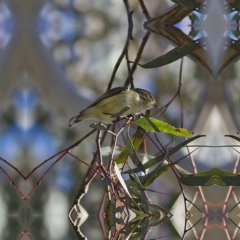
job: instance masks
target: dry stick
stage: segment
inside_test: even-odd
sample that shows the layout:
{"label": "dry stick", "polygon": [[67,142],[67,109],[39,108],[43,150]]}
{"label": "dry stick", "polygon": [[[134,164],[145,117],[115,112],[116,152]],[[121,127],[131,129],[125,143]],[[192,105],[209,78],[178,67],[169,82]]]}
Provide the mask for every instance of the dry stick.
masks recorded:
{"label": "dry stick", "polygon": [[55,157],[61,154],[62,154],[58,159],[54,161],[54,162],[43,175],[34,186],[30,192],[27,197],[24,197],[22,193],[18,188],[16,184],[15,184],[7,173],[1,168],[0,169],[6,176],[10,182],[25,201],[28,199],[37,186],[38,185],[40,185],[40,183],[47,173],[63,156],[67,154],[70,149],[76,146],[80,143],[90,135],[97,130],[93,130],[90,132],[82,138],[75,143],[73,144],[69,147],[63,150],[52,156],[40,164],[36,167],[26,176],[25,176],[15,167],[11,164],[6,161],[5,159],[1,158],[0,159],[1,160],[11,167],[17,172],[18,172],[21,177],[25,180],[26,180],[39,168],[46,163],[51,160]]}
{"label": "dry stick", "polygon": [[[88,189],[89,184],[90,184],[95,177],[96,176],[96,172],[92,172],[92,169],[90,168],[88,168],[88,170],[81,185],[82,186],[80,186],[70,210],[76,205],[80,204],[80,201],[83,196],[84,196]],[[90,166],[93,166],[95,164],[97,155],[98,155],[98,152],[95,152],[94,156],[90,164]],[[105,138],[106,137],[107,131],[105,131],[100,143],[101,145]],[[108,127],[109,129],[109,126]]]}
{"label": "dry stick", "polygon": [[104,176],[100,173],[102,172],[100,172],[92,166],[87,163],[84,161],[80,159],[73,154],[69,152],[67,153],[78,161],[84,164],[89,168],[90,168],[94,171],[100,176]]}
{"label": "dry stick", "polygon": [[[99,130],[97,134],[96,141],[97,149],[97,153],[99,157],[99,161],[101,168],[101,169],[103,173],[102,177],[107,176],[108,174],[104,167],[103,160],[102,160],[101,145],[101,130]],[[108,126],[108,130],[109,128],[111,126]]]}
{"label": "dry stick", "polygon": [[[225,199],[225,203],[223,207],[222,213],[223,215],[226,209],[226,203],[227,203],[230,196],[231,191],[232,193],[233,186],[230,186],[227,194]],[[237,169],[240,163],[240,157],[238,154],[238,158],[235,164],[233,171],[233,173],[237,173]],[[239,202],[238,203],[239,205]]]}
{"label": "dry stick", "polygon": [[26,180],[25,176],[17,169],[19,168],[17,168],[6,160],[0,157],[0,160],[7,164],[9,166],[17,172],[22,178]]}
{"label": "dry stick", "polygon": [[96,130],[94,130],[90,132],[81,139],[66,149],[59,152],[46,160],[42,163],[36,167],[25,177],[17,168],[13,166],[5,160],[1,158],[0,159],[10,166],[19,173],[21,177],[25,180],[27,180],[39,167],[43,165],[47,162],[51,160],[55,157],[60,154],[63,154],[58,158],[56,159],[50,167],[46,170],[42,176],[37,182],[34,186],[29,193],[27,197],[24,197],[22,193],[17,186],[12,180],[8,174],[1,168],[0,168],[6,176],[10,182],[15,188],[20,195],[24,200],[25,201],[27,201],[31,195],[38,185],[40,185],[41,181],[50,170],[58,161],[62,159],[62,157],[66,155],[71,148],[77,145],[82,141],[88,136],[94,132]]}
{"label": "dry stick", "polygon": [[[124,145],[126,145],[126,140],[124,135],[122,131],[121,133],[120,136],[121,134],[121,138],[122,140]],[[112,147],[114,144],[114,136],[112,136]],[[120,124],[118,123],[120,122],[117,122],[117,126],[120,128],[121,128]],[[116,125],[115,124],[115,126],[116,126]]]}
{"label": "dry stick", "polygon": [[89,136],[96,131],[95,129],[91,131],[82,138],[73,144],[69,147],[65,149],[54,155],[48,159],[46,160],[41,164],[36,167],[27,175],[26,179],[37,169],[44,164],[50,160],[54,157],[60,154],[62,155],[56,159],[51,165],[44,173],[40,179],[37,182],[31,190],[26,198],[24,196],[24,200],[27,201],[31,195],[38,185],[40,185],[41,182],[45,176],[55,164],[59,161],[68,153],[69,153],[70,149],[78,145]]}
{"label": "dry stick", "polygon": [[[177,180],[179,184],[184,200],[185,215],[187,212],[187,206],[186,201],[187,203],[187,197],[186,197],[181,183],[178,177],[177,176]],[[188,221],[186,217],[185,219],[184,226],[184,232],[181,239],[183,240],[186,233],[187,221]],[[171,166],[171,167],[173,171],[174,173],[175,171],[174,166]]]}
{"label": "dry stick", "polygon": [[122,60],[123,60],[125,54],[124,53],[124,48],[118,59],[114,67],[110,81],[107,88],[107,91],[111,89],[113,82],[114,79],[117,71],[120,65]]}
{"label": "dry stick", "polygon": [[[192,202],[194,202],[195,203],[197,199],[197,197],[199,193],[199,191],[198,191],[196,192],[195,192]],[[195,228],[192,229],[194,235],[196,239],[200,239],[199,238],[198,234]],[[204,217],[204,215],[202,212],[202,217]],[[190,207],[191,209],[191,206]]]}
{"label": "dry stick", "polygon": [[14,187],[22,198],[23,199],[24,199],[24,195],[22,193],[18,188],[16,185],[7,173],[4,169],[0,167],[0,169],[5,175],[8,179],[11,185],[14,186]]}
{"label": "dry stick", "polygon": [[[125,1],[127,0],[123,0],[127,11],[128,19],[128,31],[125,43],[125,45],[114,67],[110,80],[109,85],[108,83],[107,91],[111,89],[116,73],[124,57],[128,53],[129,41],[132,37],[132,33],[133,25],[131,16],[129,16],[129,13],[128,8],[129,10],[128,2]],[[129,60],[128,63],[126,64],[129,64]]]}
{"label": "dry stick", "polygon": [[134,88],[133,79],[131,72],[129,58],[128,54],[129,44],[130,39],[133,39],[132,35],[133,27],[132,12],[130,12],[129,7],[129,5],[128,0],[123,0],[123,1],[125,5],[126,10],[128,19],[128,37],[126,43],[126,51],[125,55],[126,59],[128,72],[128,76],[129,76],[131,80],[130,82],[131,88]]}
{"label": "dry stick", "polygon": [[[235,231],[234,231],[231,239],[236,239],[237,233],[239,232],[239,228],[238,225],[236,229],[235,227]],[[231,220],[231,219],[230,218],[230,220]],[[236,225],[235,224],[235,226],[236,226]]]}
{"label": "dry stick", "polygon": [[[176,175],[178,183],[180,187],[184,201],[185,214],[187,214],[188,210],[187,209],[187,203],[188,199],[185,194],[181,183],[179,177],[178,179],[177,174],[175,166],[171,166],[171,167],[173,171]],[[188,230],[187,229],[187,223],[188,219],[186,218],[185,217],[184,226],[184,231],[181,239],[183,240]]]}
{"label": "dry stick", "polygon": [[148,20],[151,18],[144,3],[143,0],[139,0],[140,5],[142,9],[143,13],[147,19]]}
{"label": "dry stick", "polygon": [[[112,134],[111,137],[111,149],[112,149],[115,143],[114,142],[115,137],[116,139],[116,135]],[[116,124],[117,124],[120,129],[120,125],[118,121],[115,125],[114,123],[112,126],[112,132],[114,133],[116,129]]]}
{"label": "dry stick", "polygon": [[[131,77],[136,69],[137,65],[139,61],[143,50],[150,34],[149,32],[146,32],[146,34],[143,39],[142,43],[138,52],[136,58],[132,67],[131,72],[126,80],[124,85],[127,86],[132,82],[131,79],[132,81]],[[167,106],[169,106],[172,101],[176,98],[176,96],[180,94],[181,87],[182,83],[182,60],[181,62],[180,75],[179,80],[179,84],[178,89],[175,95],[169,103],[164,106],[166,111]],[[188,200],[186,197],[179,179],[177,178],[182,193],[184,198],[185,211],[187,211],[186,201]],[[149,19],[150,17],[144,4],[142,0],[140,0],[140,3],[144,13],[145,13],[145,16]],[[185,229],[183,236],[182,237],[183,239],[186,233],[186,224],[187,220],[185,220],[185,225],[184,229]],[[183,125],[183,115],[181,111],[181,119]],[[176,174],[175,170],[173,166],[171,166],[172,169],[175,173]],[[180,103],[181,105],[181,98],[179,95]]]}
{"label": "dry stick", "polygon": [[[186,203],[188,199],[186,196],[181,183],[180,180],[179,176],[178,175],[178,170],[176,168],[175,164],[173,164],[173,163],[170,158],[171,157],[167,157],[166,160],[170,163],[172,164],[170,166],[172,170],[175,175],[179,185],[182,195],[184,199],[184,203],[185,213],[189,212],[188,211],[187,209],[187,205]],[[181,238],[183,240],[187,231],[186,226],[187,228],[187,221],[188,221],[185,217],[184,228],[184,232]]]}
{"label": "dry stick", "polygon": [[[164,151],[165,150],[161,150],[161,148],[153,141],[152,137],[149,136],[149,133],[145,132],[145,134],[152,143],[154,146],[155,144],[155,146],[159,151],[159,152],[163,153]],[[156,139],[160,146],[164,149],[164,148],[161,143],[157,137],[157,136],[154,132],[154,135]]]}
{"label": "dry stick", "polygon": [[149,33],[148,30],[143,38],[142,42],[139,49],[135,59],[131,68],[131,72],[127,79],[126,80],[124,84],[124,86],[128,86],[131,82],[131,77],[135,71],[137,67],[139,61],[141,57],[143,50],[148,39],[150,35],[150,31]]}
{"label": "dry stick", "polygon": [[[238,200],[235,193],[232,189],[233,189],[233,186],[230,186],[227,193],[224,203],[222,213],[223,216],[226,210],[226,203],[228,202],[230,195],[230,193],[232,193],[237,203],[230,209],[226,215],[228,215],[229,215],[234,208],[239,205],[240,201],[238,201]],[[236,173],[240,162],[240,156],[238,156],[238,160],[237,160],[233,170],[233,173]],[[236,225],[230,217],[228,216],[228,219],[236,226],[238,227],[236,228],[240,229],[239,226]],[[234,237],[231,238],[234,239]]]}
{"label": "dry stick", "polygon": [[[181,95],[181,91],[179,91],[179,99],[181,111],[181,126],[183,129],[183,105]],[[182,57],[180,65],[179,80],[179,85],[181,86],[183,85],[182,78],[183,61],[184,57],[183,59]]]}
{"label": "dry stick", "polygon": [[25,228],[24,231],[23,231],[18,239],[19,240],[21,240],[24,235],[27,234],[30,240],[34,240],[33,239],[30,234]]}
{"label": "dry stick", "polygon": [[233,239],[230,237],[229,228],[227,226],[226,221],[224,216],[222,216],[223,228],[225,230],[225,234],[226,234],[228,239],[231,240]]}
{"label": "dry stick", "polygon": [[123,125],[118,132],[114,137],[113,147],[112,152],[110,158],[110,163],[108,168],[109,172],[110,177],[111,175],[112,164],[114,160],[114,158],[113,158],[117,142],[117,139],[118,137],[124,129],[127,124],[131,121],[131,117],[129,121],[128,119],[128,122]]}
{"label": "dry stick", "polygon": [[[187,229],[186,228],[186,233],[191,230],[195,228],[194,227],[203,219],[201,218],[196,222],[192,225],[192,226]],[[201,212],[201,211],[200,210],[200,212]],[[188,219],[187,218],[187,220],[188,220]]]}
{"label": "dry stick", "polygon": [[[197,149],[199,148],[195,149],[190,152],[189,152],[185,155],[177,160],[171,163],[174,164],[175,164],[175,165],[179,163],[177,162],[179,162],[192,154],[196,151],[199,150]],[[180,175],[180,172],[177,168],[176,170]]]}
{"label": "dry stick", "polygon": [[[182,57],[180,65],[179,79],[179,83],[177,92],[173,98],[168,104],[169,105],[175,98],[178,94],[181,110],[181,127],[183,127],[183,110],[182,105],[181,92],[181,88],[183,84],[182,79],[183,60],[183,58]],[[185,228],[187,227],[187,223],[188,219],[186,217],[185,219],[184,228],[184,232],[182,238],[183,239],[188,231],[192,229],[201,219],[200,219],[189,229]],[[186,203],[187,201],[190,202],[187,197],[186,197],[182,187],[181,183],[178,179],[182,192],[184,199],[184,201],[185,213],[189,212],[188,211]],[[193,205],[201,212],[199,208],[193,203],[191,202],[192,206]],[[177,168],[174,166],[175,171],[179,172],[178,171]],[[189,153],[190,155],[190,152]]]}
{"label": "dry stick", "polygon": [[[162,114],[166,111],[168,107],[178,95],[180,95],[182,84],[182,69],[181,71],[182,67],[182,63],[181,61],[180,72],[179,79],[179,83],[178,88],[175,94],[171,100],[160,109],[158,110],[160,111],[157,111],[154,115],[158,112],[160,112],[162,110],[163,110]],[[180,103],[181,105],[181,101],[180,99]],[[181,120],[182,121],[183,121],[182,117]],[[182,111],[181,114],[182,116]]]}
{"label": "dry stick", "polygon": [[29,178],[27,177],[30,177],[33,173],[34,172],[40,167],[46,163],[51,160],[55,157],[59,155],[59,154],[66,153],[73,148],[78,145],[89,136],[97,130],[95,129],[91,131],[82,138],[70,146],[63,150],[62,150],[59,152],[50,157],[37,166],[38,167],[33,168],[33,170],[25,177],[24,178],[25,180]]}
{"label": "dry stick", "polygon": [[[159,149],[159,146],[158,148],[161,153],[164,153],[162,152],[166,153],[165,148],[166,150],[167,146],[165,147],[163,146],[158,137],[155,131],[154,135],[156,139],[156,140],[159,144],[163,150]],[[169,144],[170,143],[166,144],[169,145]]]}
{"label": "dry stick", "polygon": [[[128,121],[122,126],[118,132],[114,137],[114,140],[112,148],[112,153],[110,157],[110,163],[108,168],[109,174],[109,176],[112,176],[112,167],[114,159],[115,158],[113,158],[117,142],[117,139],[118,137],[124,129],[126,125],[127,126],[129,124],[132,119],[132,117],[130,117]],[[116,195],[116,191],[114,191],[115,188],[113,183],[111,180],[111,187],[110,191],[112,191],[112,194],[117,200]]]}
{"label": "dry stick", "polygon": [[30,197],[32,193],[33,193],[36,188],[36,187],[40,185],[43,179],[46,175],[56,163],[62,159],[68,152],[66,152],[64,153],[53,162],[50,166],[43,174],[37,182],[33,187],[27,196],[28,197],[24,197],[24,201],[27,201]]}
{"label": "dry stick", "polygon": [[103,162],[102,157],[101,148],[100,144],[101,146],[101,130],[98,130],[96,139],[97,149],[98,154],[99,158],[100,165],[104,166],[103,165]]}
{"label": "dry stick", "polygon": [[108,239],[107,236],[106,229],[105,231],[105,226],[104,222],[105,223],[108,225],[109,229],[111,228],[108,224],[108,222],[103,218],[104,210],[108,208],[111,203],[109,200],[107,208],[106,206],[105,208],[105,203],[108,201],[107,196],[107,190],[105,190],[102,199],[98,212],[97,217],[98,215],[98,219],[102,230],[103,236],[104,234],[104,239]]}
{"label": "dry stick", "polygon": [[[124,0],[125,6],[128,12],[128,23],[129,21],[128,35],[125,44],[124,48],[118,59],[117,63],[115,65],[107,90],[111,89],[112,84],[115,77],[115,75],[117,71],[124,56],[125,55],[126,55],[128,50],[129,40],[131,38],[132,30],[132,25],[133,27],[132,20],[130,13],[131,14],[128,10],[128,2],[125,0]],[[137,66],[137,64],[140,58],[145,45],[150,34],[151,33],[147,32],[143,39],[142,43],[138,52],[134,63],[132,67],[128,77],[126,81],[125,82],[125,87],[127,82],[129,83],[126,85],[132,84],[132,82],[131,77],[135,70]],[[95,172],[92,177],[88,179],[87,176],[88,176],[90,171],[91,171],[90,168],[89,168],[85,178],[85,182],[83,182],[79,190],[77,195],[78,199],[82,199],[81,198],[85,192],[85,188],[92,180],[96,174]],[[91,164],[92,165],[95,163],[96,153]],[[128,62],[126,63],[129,64],[128,56],[126,56]],[[82,188],[83,186],[83,190]]]}
{"label": "dry stick", "polygon": [[[198,187],[201,198],[204,204],[204,206],[206,214],[210,213],[209,212],[208,208],[209,204],[206,203],[205,194],[204,196],[203,190],[201,186]],[[191,161],[194,173],[197,173],[197,168],[193,158],[192,155],[189,155],[189,157]],[[200,239],[202,239],[205,233],[205,228],[200,237]],[[206,227],[208,220],[208,216],[205,221],[205,225]],[[189,147],[187,147],[187,150],[189,154],[190,152]]]}

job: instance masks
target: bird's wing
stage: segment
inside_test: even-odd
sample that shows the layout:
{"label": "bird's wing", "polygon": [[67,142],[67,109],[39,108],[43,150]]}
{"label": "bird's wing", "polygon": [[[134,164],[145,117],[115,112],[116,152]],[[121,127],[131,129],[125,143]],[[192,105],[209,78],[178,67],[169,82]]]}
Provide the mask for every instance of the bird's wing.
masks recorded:
{"label": "bird's wing", "polygon": [[114,95],[119,94],[119,93],[128,89],[127,87],[115,87],[117,88],[113,88],[108,91],[95,100],[92,104],[90,104],[87,108],[80,112],[80,113],[89,108],[94,106],[100,102],[101,101]]}

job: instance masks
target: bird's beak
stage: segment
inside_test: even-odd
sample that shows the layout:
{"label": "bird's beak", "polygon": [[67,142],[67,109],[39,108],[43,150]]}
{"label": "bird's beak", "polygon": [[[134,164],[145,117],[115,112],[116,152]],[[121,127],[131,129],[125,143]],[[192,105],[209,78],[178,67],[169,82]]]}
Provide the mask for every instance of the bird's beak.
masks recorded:
{"label": "bird's beak", "polygon": [[159,108],[159,107],[155,102],[154,107]]}

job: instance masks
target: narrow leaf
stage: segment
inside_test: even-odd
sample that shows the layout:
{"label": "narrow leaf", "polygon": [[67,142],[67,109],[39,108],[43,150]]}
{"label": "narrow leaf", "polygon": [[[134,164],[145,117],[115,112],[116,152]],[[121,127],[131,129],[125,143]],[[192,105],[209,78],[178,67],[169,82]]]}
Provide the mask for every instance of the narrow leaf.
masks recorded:
{"label": "narrow leaf", "polygon": [[[240,142],[240,138],[233,135],[226,135],[224,136],[232,138]],[[239,131],[237,134],[239,135]]]}
{"label": "narrow leaf", "polygon": [[145,170],[142,163],[141,162],[138,158],[138,157],[134,149],[133,143],[132,142],[128,134],[127,135],[126,145],[127,147],[128,153],[131,158],[131,159],[135,166],[139,167],[141,170],[141,171],[145,172]]}
{"label": "narrow leaf", "polygon": [[180,176],[180,180],[184,185],[191,186],[210,186],[214,185],[225,186],[240,186],[240,176],[239,174],[235,174],[231,172],[225,172],[217,168],[213,168],[208,171],[195,174],[184,174],[180,173],[181,177]]}
{"label": "narrow leaf", "polygon": [[162,165],[158,165],[153,171],[143,176],[139,176],[139,178],[141,182],[143,187],[147,187],[153,183],[155,179],[161,175],[161,174],[170,169],[170,164],[163,166]]}
{"label": "narrow leaf", "polygon": [[129,192],[124,180],[122,177],[122,176],[118,167],[116,163],[117,162],[113,162],[114,166],[114,169],[119,181],[127,194],[129,194],[127,195],[131,198],[130,192]]}
{"label": "narrow leaf", "polygon": [[154,118],[141,118],[131,123],[137,125],[146,130],[152,132],[162,132],[171,134],[176,136],[180,136],[187,137],[192,136],[193,133],[190,131],[186,129],[182,128],[176,128],[173,126],[172,126],[169,124]]}
{"label": "narrow leaf", "polygon": [[[158,156],[152,159],[151,159],[147,162],[143,164],[143,167],[145,170],[151,167],[156,164],[160,164],[162,165],[164,160],[165,160],[168,155],[168,152],[164,154],[161,154]],[[141,170],[138,166],[137,168],[131,169],[124,172],[124,174],[126,174],[137,173],[141,171]]]}
{"label": "narrow leaf", "polygon": [[[173,155],[175,153],[180,149],[198,138],[205,136],[206,135],[198,135],[186,140],[174,147],[164,153],[163,153],[156,157],[143,164],[143,166],[145,170],[155,165],[156,164],[161,163],[162,165],[163,160],[164,160],[169,156]],[[136,169],[129,170],[124,172],[124,174],[136,173],[141,171],[141,169],[139,168],[134,168]]]}
{"label": "narrow leaf", "polygon": [[[144,130],[138,127],[137,131],[135,133],[131,139],[132,142],[134,147],[134,150],[137,150],[142,142],[144,134]],[[117,164],[124,163],[126,160],[129,154],[128,155],[128,151],[127,146],[125,146],[122,151],[119,155],[115,160],[115,161]]]}
{"label": "narrow leaf", "polygon": [[193,52],[197,49],[199,48],[199,44],[195,42],[191,42],[175,48],[167,53],[145,64],[139,64],[141,67],[146,68],[155,68],[163,66],[173,62],[180,59]]}

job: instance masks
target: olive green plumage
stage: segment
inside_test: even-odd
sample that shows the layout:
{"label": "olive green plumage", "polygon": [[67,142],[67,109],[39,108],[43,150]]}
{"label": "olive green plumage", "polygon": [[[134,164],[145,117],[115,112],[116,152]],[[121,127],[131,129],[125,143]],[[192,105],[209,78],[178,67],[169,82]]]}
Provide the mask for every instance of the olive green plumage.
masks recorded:
{"label": "olive green plumage", "polygon": [[143,89],[135,88],[120,87],[116,87],[108,91],[102,95],[97,99],[90,105],[85,109],[81,111],[78,115],[70,119],[69,123],[69,127],[73,126],[77,123],[85,119],[95,119],[105,123],[113,123],[116,119],[111,116],[116,114],[128,106],[130,108],[124,112],[123,111],[122,117],[126,116],[148,109],[155,107],[158,107],[155,100],[154,96],[149,92]]}

